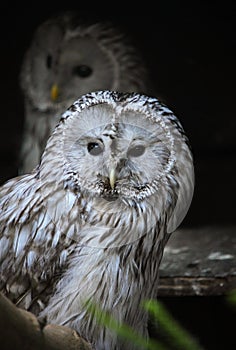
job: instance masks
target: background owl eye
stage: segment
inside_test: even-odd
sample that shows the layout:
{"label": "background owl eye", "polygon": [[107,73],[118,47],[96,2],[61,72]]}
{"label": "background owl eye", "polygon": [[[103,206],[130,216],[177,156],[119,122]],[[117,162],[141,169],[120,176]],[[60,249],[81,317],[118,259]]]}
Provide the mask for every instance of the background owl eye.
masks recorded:
{"label": "background owl eye", "polygon": [[72,71],[73,76],[74,75],[78,75],[77,76],[85,78],[85,77],[89,77],[92,73],[92,68],[86,65],[80,65],[75,67],[74,67]]}
{"label": "background owl eye", "polygon": [[52,56],[49,54],[48,53],[46,60],[46,65],[49,70],[52,66]]}
{"label": "background owl eye", "polygon": [[96,156],[102,153],[103,151],[103,147],[100,143],[96,142],[89,142],[87,146],[88,151],[91,155]]}
{"label": "background owl eye", "polygon": [[145,146],[143,145],[138,145],[134,146],[128,150],[128,156],[133,157],[138,157],[144,154],[145,150]]}
{"label": "background owl eye", "polygon": [[[22,57],[21,71],[19,79],[23,97],[22,101],[29,106],[23,109],[25,114],[22,140],[19,155],[19,174],[24,174],[29,172],[38,165],[48,138],[57,124],[59,115],[65,112],[64,107],[69,106],[80,96],[86,93],[99,90],[116,90],[152,92],[153,97],[156,93],[149,75],[149,68],[145,61],[142,53],[136,44],[132,34],[125,30],[110,19],[95,19],[90,10],[84,19],[80,11],[61,11],[43,20],[31,35],[31,44],[26,48],[28,53]],[[57,84],[59,90],[52,90],[49,94],[48,87],[53,88],[53,84]],[[87,153],[88,139],[83,145]],[[39,131],[43,129],[43,134]]]}

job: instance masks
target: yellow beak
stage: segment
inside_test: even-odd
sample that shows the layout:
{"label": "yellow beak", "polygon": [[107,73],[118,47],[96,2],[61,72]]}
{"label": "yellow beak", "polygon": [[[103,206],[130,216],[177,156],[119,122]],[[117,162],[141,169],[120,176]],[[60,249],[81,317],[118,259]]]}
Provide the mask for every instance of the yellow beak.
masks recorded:
{"label": "yellow beak", "polygon": [[59,93],[59,89],[57,85],[55,84],[53,84],[53,85],[50,92],[50,96],[52,101],[53,101],[57,100]]}
{"label": "yellow beak", "polygon": [[112,169],[111,170],[109,175],[109,179],[110,183],[112,189],[114,189],[114,187],[116,179],[116,173],[114,168]]}

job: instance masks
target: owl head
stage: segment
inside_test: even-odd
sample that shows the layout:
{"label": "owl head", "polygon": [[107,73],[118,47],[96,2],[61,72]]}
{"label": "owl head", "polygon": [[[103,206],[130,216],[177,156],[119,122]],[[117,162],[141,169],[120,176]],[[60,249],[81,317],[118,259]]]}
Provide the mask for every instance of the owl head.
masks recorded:
{"label": "owl head", "polygon": [[67,11],[53,16],[41,24],[36,30],[23,61],[20,77],[20,83],[26,99],[36,109],[42,111],[62,111],[73,103],[76,97],[91,91],[106,89],[132,92],[136,91],[143,92],[147,90],[147,70],[140,53],[122,29],[109,21],[92,20],[81,16],[74,12]]}
{"label": "owl head", "polygon": [[[172,231],[180,224],[187,212],[193,195],[194,178],[192,157],[187,138],[179,121],[169,109],[155,98],[135,93],[122,93],[111,91],[99,91],[86,94],[77,100],[62,116],[59,123],[49,139],[39,167],[40,176],[44,179],[59,180],[67,190],[85,198],[95,198],[99,201],[108,201],[110,206],[115,206],[118,202],[123,203],[124,207],[135,207],[144,208],[148,202],[161,207],[161,212],[165,208],[171,211],[171,217],[168,224],[168,230]],[[55,167],[50,166],[52,158],[54,161]]]}

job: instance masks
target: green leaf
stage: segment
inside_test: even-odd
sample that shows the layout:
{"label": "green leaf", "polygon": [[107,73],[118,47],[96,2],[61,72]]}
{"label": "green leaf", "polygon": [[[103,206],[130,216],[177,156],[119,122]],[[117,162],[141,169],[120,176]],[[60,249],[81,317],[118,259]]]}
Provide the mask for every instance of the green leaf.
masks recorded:
{"label": "green leaf", "polygon": [[169,350],[164,345],[157,341],[152,339],[147,340],[141,336],[128,325],[123,323],[121,324],[116,320],[109,313],[102,310],[96,305],[90,302],[86,304],[90,313],[96,318],[98,323],[102,326],[106,327],[115,332],[116,335],[126,341],[136,345],[137,349],[148,350]]}
{"label": "green leaf", "polygon": [[236,289],[234,289],[228,293],[226,297],[226,301],[233,307],[236,308]]}
{"label": "green leaf", "polygon": [[143,303],[144,309],[148,312],[153,319],[164,334],[167,335],[172,345],[172,348],[182,350],[204,350],[193,337],[175,320],[160,301],[154,300],[148,300]]}

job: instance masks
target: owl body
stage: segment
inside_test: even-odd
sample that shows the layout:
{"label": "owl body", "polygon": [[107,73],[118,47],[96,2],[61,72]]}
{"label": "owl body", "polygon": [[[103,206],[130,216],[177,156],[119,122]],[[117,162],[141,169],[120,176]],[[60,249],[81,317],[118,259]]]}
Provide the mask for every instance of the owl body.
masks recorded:
{"label": "owl body", "polygon": [[127,324],[132,327],[141,335],[148,337],[147,324],[147,315],[140,305],[143,300],[156,297],[158,288],[158,271],[164,247],[170,235],[179,225],[187,213],[193,195],[194,177],[192,155],[188,145],[188,141],[178,120],[170,110],[156,99],[135,93],[127,94],[108,91],[98,91],[83,96],[66,111],[48,141],[40,162],[33,172],[8,181],[0,190],[0,242],[1,290],[19,306],[47,319],[49,323],[66,325],[73,328],[93,345],[96,350],[135,349],[134,345],[125,343],[110,330],[100,325],[87,308],[87,302],[92,302],[111,314],[118,322]]}
{"label": "owl body", "polygon": [[20,75],[20,84],[23,94],[25,107],[23,136],[20,157],[20,174],[26,173],[32,170],[38,163],[49,136],[58,122],[61,114],[81,95],[91,91],[102,90],[114,90],[128,92],[139,92],[150,94],[151,86],[147,68],[139,51],[125,32],[110,22],[94,21],[79,17],[76,13],[66,12],[54,16],[41,24],[37,29],[23,60],[22,69]]}

